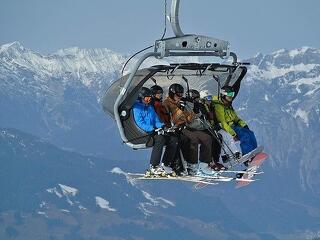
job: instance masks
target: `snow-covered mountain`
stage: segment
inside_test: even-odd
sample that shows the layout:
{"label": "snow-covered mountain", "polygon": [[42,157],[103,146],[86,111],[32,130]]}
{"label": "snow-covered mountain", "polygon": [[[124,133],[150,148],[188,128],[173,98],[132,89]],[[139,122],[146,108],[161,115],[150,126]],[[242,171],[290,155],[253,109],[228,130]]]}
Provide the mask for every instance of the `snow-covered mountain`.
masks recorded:
{"label": "snow-covered mountain", "polygon": [[252,64],[248,71],[248,75],[244,81],[236,105],[241,111],[241,115],[245,116],[249,121],[259,136],[260,141],[265,145],[272,158],[272,165],[287,177],[299,178],[299,183],[305,189],[311,189],[319,195],[320,166],[318,146],[320,142],[320,108],[319,104],[320,94],[320,50],[308,47],[289,51],[287,50],[281,50],[268,55],[257,54],[254,58],[247,60]]}
{"label": "snow-covered mountain", "polygon": [[119,72],[124,61],[124,57],[107,49],[83,50],[76,48],[61,50],[54,54],[45,56],[25,48],[17,42],[0,46],[0,105],[2,112],[0,119],[0,126],[14,127],[43,137],[62,147],[72,149],[81,152],[99,154],[105,154],[112,142],[106,135],[115,136],[115,131],[108,132],[108,128],[112,123],[106,119],[98,101],[108,84],[119,77]]}
{"label": "snow-covered mountain", "polygon": [[[275,189],[270,189],[269,179],[263,177],[263,181],[242,190],[234,190],[234,183],[223,183],[195,191],[191,183],[170,181],[152,182],[135,181],[126,176],[121,169],[130,169],[134,171],[142,167],[143,163],[124,162],[81,155],[60,149],[39,138],[14,129],[0,128],[0,157],[1,161],[0,176],[0,239],[66,239],[70,240],[89,239],[202,239],[248,239],[267,240],[286,239],[290,240],[307,239],[317,239],[319,226],[320,212],[319,200],[311,198],[306,201],[297,191],[291,196],[285,191],[276,192]],[[266,171],[266,176],[272,175],[272,171]]]}
{"label": "snow-covered mountain", "polygon": [[[233,237],[240,239],[259,239],[260,233],[252,228],[232,214],[216,196],[201,196],[198,200],[191,189],[190,184],[168,183],[156,188],[149,187],[144,184],[133,181],[126,177],[120,168],[133,166],[108,159],[100,159],[62,150],[40,139],[17,130],[0,128],[0,156],[3,161],[0,170],[0,239],[7,239],[103,239],[162,239],[171,236],[178,236],[184,239],[212,239],[212,233],[222,239],[229,239]],[[224,232],[224,228],[232,228],[233,232]],[[200,206],[194,204],[194,196]],[[214,208],[219,204],[219,209]]]}
{"label": "snow-covered mountain", "polygon": [[105,84],[118,77],[121,67],[125,60],[125,57],[108,49],[80,49],[76,47],[60,50],[53,54],[49,55],[42,55],[24,47],[18,41],[0,46],[1,72],[2,77],[10,77],[10,83],[14,84],[14,80],[18,80],[32,86],[32,82],[28,82],[31,76],[27,75],[21,78],[21,72],[29,72],[37,82],[31,87],[42,85],[42,88],[34,89],[34,91],[38,91],[40,97],[41,91],[46,91],[47,95],[54,94],[58,87],[63,88],[71,84],[70,79],[83,85],[92,92],[101,94],[101,90],[106,88]]}
{"label": "snow-covered mountain", "polygon": [[[61,147],[71,149],[78,152],[99,155],[108,155],[112,158],[122,160],[130,158],[129,154],[122,154],[129,149],[121,145],[117,130],[112,120],[107,118],[101,108],[99,100],[110,83],[120,77],[120,71],[127,56],[105,49],[83,49],[73,48],[61,50],[54,54],[42,55],[26,48],[17,42],[0,46],[0,108],[2,112],[0,119],[0,126],[16,128],[44,138]],[[295,185],[319,194],[318,186],[320,181],[319,160],[319,151],[317,147],[320,143],[319,132],[319,114],[320,50],[308,47],[294,50],[280,50],[268,55],[258,54],[248,61],[252,64],[249,68],[247,76],[243,81],[239,96],[235,102],[235,106],[257,134],[260,144],[264,145],[271,156],[269,163],[277,175],[285,179],[291,176]],[[137,158],[146,155],[135,152]],[[150,60],[148,64],[154,64],[155,60]]]}

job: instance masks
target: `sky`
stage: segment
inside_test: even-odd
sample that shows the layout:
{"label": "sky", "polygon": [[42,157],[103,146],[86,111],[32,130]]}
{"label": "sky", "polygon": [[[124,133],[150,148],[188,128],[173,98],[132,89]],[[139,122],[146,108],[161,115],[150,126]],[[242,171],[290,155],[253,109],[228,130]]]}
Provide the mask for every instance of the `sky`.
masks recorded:
{"label": "sky", "polygon": [[[164,28],[164,0],[24,0],[0,0],[0,45],[18,40],[23,46],[43,54],[53,53],[60,49],[76,46],[82,48],[107,48],[117,52],[130,54],[153,44],[155,40],[161,38]],[[320,48],[320,33],[319,29],[320,17],[320,0],[245,0],[241,1],[235,0],[224,1],[210,0],[180,0],[180,26],[185,34],[199,34],[229,41],[231,45],[231,51],[236,52],[240,59],[252,57],[259,52],[266,54],[285,48],[289,50],[306,46]],[[166,37],[173,36],[169,23]],[[167,0],[168,12],[172,1]]]}

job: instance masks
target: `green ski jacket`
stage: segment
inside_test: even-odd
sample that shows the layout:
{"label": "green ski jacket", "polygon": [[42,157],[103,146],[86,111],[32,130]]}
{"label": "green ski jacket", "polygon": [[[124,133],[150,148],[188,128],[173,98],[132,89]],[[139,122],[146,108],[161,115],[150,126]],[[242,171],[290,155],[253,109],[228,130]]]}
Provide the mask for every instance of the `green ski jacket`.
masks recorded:
{"label": "green ski jacket", "polygon": [[212,100],[212,102],[214,105],[215,113],[218,121],[221,125],[221,127],[231,135],[234,137],[236,136],[236,133],[232,128],[233,125],[238,125],[242,127],[246,126],[248,124],[238,117],[235,111],[231,105],[229,106],[224,105],[222,101],[218,99],[218,96],[214,96]]}

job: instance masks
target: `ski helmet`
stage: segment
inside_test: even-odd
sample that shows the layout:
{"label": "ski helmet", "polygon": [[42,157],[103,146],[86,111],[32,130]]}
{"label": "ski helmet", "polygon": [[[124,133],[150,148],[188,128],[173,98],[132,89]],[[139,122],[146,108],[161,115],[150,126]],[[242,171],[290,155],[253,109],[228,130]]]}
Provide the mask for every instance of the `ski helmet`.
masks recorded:
{"label": "ski helmet", "polygon": [[233,98],[235,96],[235,92],[233,88],[234,87],[228,86],[223,86],[221,89],[220,94],[223,96],[228,96]]}
{"label": "ski helmet", "polygon": [[169,96],[170,98],[174,98],[174,95],[177,94],[181,95],[181,97],[184,92],[184,89],[182,85],[176,83],[171,85],[170,84],[169,91]]}
{"label": "ski helmet", "polygon": [[211,95],[206,95],[208,96],[204,96],[203,99],[207,101],[210,101],[211,102],[213,98],[213,96]]}
{"label": "ski helmet", "polygon": [[189,95],[193,100],[197,98],[200,98],[200,94],[199,91],[198,91],[194,89],[190,89],[189,91]]}
{"label": "ski helmet", "polygon": [[159,86],[159,85],[155,85],[150,88],[150,89],[153,95],[161,93],[162,94],[163,94],[163,90],[162,87]]}
{"label": "ski helmet", "polygon": [[139,99],[143,99],[145,97],[151,97],[152,95],[152,93],[150,89],[145,87],[142,87],[140,90],[138,97]]}

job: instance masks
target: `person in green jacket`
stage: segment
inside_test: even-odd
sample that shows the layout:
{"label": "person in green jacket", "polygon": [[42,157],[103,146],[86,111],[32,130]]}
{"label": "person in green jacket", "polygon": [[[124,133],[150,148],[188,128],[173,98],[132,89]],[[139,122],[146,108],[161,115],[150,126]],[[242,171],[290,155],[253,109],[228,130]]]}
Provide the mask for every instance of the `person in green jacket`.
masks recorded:
{"label": "person in green jacket", "polygon": [[233,99],[235,95],[234,89],[230,86],[225,86],[221,88],[220,95],[220,99],[217,95],[213,99],[214,106],[217,119],[223,129],[231,135],[235,141],[240,141],[240,145],[242,156],[246,154],[257,148],[257,143],[256,138],[253,131],[250,130],[246,122],[239,118],[237,114],[232,106]]}

